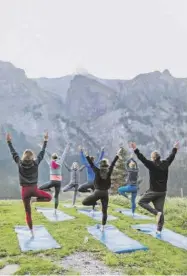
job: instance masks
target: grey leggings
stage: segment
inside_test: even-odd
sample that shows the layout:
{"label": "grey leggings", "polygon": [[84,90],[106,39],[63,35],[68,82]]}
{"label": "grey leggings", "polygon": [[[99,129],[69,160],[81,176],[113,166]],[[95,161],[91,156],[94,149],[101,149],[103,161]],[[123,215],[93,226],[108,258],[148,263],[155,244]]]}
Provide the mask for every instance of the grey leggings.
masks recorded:
{"label": "grey leggings", "polygon": [[57,209],[59,204],[59,196],[61,188],[61,181],[58,181],[52,180],[48,182],[39,187],[40,190],[47,190],[53,187],[55,188],[55,193],[54,197],[55,201],[55,209]]}
{"label": "grey leggings", "polygon": [[94,183],[92,182],[87,182],[85,183],[80,185],[78,189],[79,192],[84,193],[90,192],[90,190],[93,190],[94,192]]}
{"label": "grey leggings", "polygon": [[83,200],[82,204],[86,206],[91,206],[96,205],[97,200],[101,199],[102,209],[102,225],[105,225],[107,220],[107,213],[109,197],[108,194],[108,190],[95,190],[91,195],[87,197]]}

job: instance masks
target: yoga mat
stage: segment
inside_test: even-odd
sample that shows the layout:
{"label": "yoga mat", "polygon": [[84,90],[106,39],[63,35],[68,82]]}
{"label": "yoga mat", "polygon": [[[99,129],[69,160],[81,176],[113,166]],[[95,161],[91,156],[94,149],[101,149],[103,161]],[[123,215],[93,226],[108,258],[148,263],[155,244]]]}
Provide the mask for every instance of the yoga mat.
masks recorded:
{"label": "yoga mat", "polygon": [[137,241],[133,239],[130,238],[115,227],[111,225],[109,225],[105,226],[105,228],[104,232],[101,232],[98,225],[93,226],[87,227],[88,231],[91,235],[102,243],[111,251],[118,254],[122,253],[126,253],[133,252],[139,250],[147,250],[148,248],[144,246]]}
{"label": "yoga mat", "polygon": [[186,237],[171,230],[164,228],[161,233],[161,236],[156,235],[156,225],[154,224],[141,224],[139,225],[133,225],[132,228],[135,229],[139,230],[144,233],[152,236],[161,240],[169,243],[176,247],[181,248],[187,250],[187,237]]}
{"label": "yoga mat", "polygon": [[[94,211],[93,215],[92,213],[92,210],[88,209],[87,210],[85,209],[78,209],[79,214],[80,213],[88,216],[95,220],[100,221],[102,220],[102,212],[100,211]],[[118,218],[113,216],[111,216],[113,215],[108,215],[107,221],[115,220]]]}
{"label": "yoga mat", "polygon": [[136,213],[135,212],[133,217],[132,214],[132,210],[130,209],[116,209],[116,211],[125,215],[133,218],[134,219],[149,220],[151,220],[154,219],[148,216]]}
{"label": "yoga mat", "polygon": [[61,210],[57,210],[56,214],[54,214],[54,209],[50,208],[36,207],[37,212],[42,213],[49,221],[53,222],[57,222],[69,220],[74,219],[74,217],[72,216],[70,216],[66,214],[62,211]]}
{"label": "yoga mat", "polygon": [[33,228],[35,237],[33,239],[31,236],[30,231],[27,226],[15,226],[15,231],[17,234],[19,245],[22,252],[26,252],[32,250],[32,251],[45,250],[58,248],[62,248],[61,247],[53,238],[49,233],[44,226],[34,226]]}

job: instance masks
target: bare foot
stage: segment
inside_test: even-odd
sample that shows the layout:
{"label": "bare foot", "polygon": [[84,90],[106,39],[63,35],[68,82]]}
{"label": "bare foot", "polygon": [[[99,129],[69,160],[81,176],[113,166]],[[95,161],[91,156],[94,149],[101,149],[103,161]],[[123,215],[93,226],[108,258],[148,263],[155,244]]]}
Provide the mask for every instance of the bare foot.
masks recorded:
{"label": "bare foot", "polygon": [[31,231],[31,237],[34,238],[34,234],[33,229],[29,230]]}

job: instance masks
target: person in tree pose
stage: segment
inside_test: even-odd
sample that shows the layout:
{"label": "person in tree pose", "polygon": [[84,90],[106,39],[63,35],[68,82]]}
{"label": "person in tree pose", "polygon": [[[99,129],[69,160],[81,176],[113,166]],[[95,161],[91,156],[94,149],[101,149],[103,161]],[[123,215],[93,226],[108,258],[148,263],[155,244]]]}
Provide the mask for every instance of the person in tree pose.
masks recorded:
{"label": "person in tree pose", "polygon": [[36,202],[51,201],[51,195],[48,193],[38,189],[37,187],[38,177],[38,167],[44,156],[47,143],[48,139],[48,134],[47,132],[44,136],[44,140],[42,149],[35,159],[35,154],[30,149],[26,149],[23,153],[22,157],[20,158],[18,154],[15,150],[12,144],[12,140],[10,134],[7,134],[7,137],[6,137],[9,148],[13,158],[16,163],[17,163],[19,171],[19,176],[20,186],[22,187],[21,192],[21,194],[26,214],[26,221],[31,232],[32,237],[34,237],[33,226],[31,214],[31,203]]}
{"label": "person in tree pose", "polygon": [[[85,166],[87,170],[87,182],[79,186],[78,191],[84,193],[94,191],[94,184],[95,174],[88,161],[87,160],[83,150],[81,146],[80,149],[80,155],[82,164],[85,165]],[[104,155],[104,148],[102,148],[101,151],[100,155],[96,161],[94,156],[90,156],[90,158],[96,167],[98,166],[100,161],[103,159]]]}
{"label": "person in tree pose", "polygon": [[118,189],[119,194],[120,194],[128,198],[129,197],[125,194],[127,193],[131,193],[131,205],[133,217],[135,212],[136,206],[136,199],[138,188],[138,173],[139,171],[137,163],[134,159],[132,155],[131,157],[126,163],[126,170],[128,174],[127,176],[126,185],[119,188]]}
{"label": "person in tree pose", "polygon": [[[143,195],[139,202],[140,206],[156,216],[157,228],[156,234],[160,237],[164,222],[164,213],[163,213],[166,194],[167,189],[168,171],[169,167],[173,161],[177,152],[179,148],[179,142],[175,143],[171,153],[165,160],[161,160],[160,154],[156,151],[151,152],[151,160],[146,159],[143,155],[139,150],[134,142],[130,142],[130,146],[134,151],[140,161],[149,169],[150,181],[150,187],[148,191]],[[152,202],[154,206],[154,209],[148,204]]]}
{"label": "person in tree pose", "polygon": [[[87,182],[79,186],[78,191],[84,193],[94,191],[94,184],[95,174],[93,170],[87,160],[83,150],[81,146],[80,149],[80,155],[82,164],[85,165],[85,166],[87,170]],[[96,167],[98,167],[100,161],[103,159],[104,155],[104,146],[101,150],[101,152],[96,161],[94,156],[90,156],[90,158]],[[92,212],[94,212],[95,206],[94,204]],[[96,204],[97,206],[97,203]]]}
{"label": "person in tree pose", "polygon": [[95,188],[94,192],[83,200],[82,204],[86,206],[91,206],[95,205],[98,200],[101,200],[102,208],[102,224],[101,231],[104,231],[104,227],[106,223],[107,219],[107,213],[109,197],[108,192],[111,186],[111,175],[113,171],[115,165],[119,157],[121,150],[121,148],[116,155],[114,159],[110,165],[108,159],[103,159],[100,161],[99,168],[95,166],[93,162],[90,157],[86,153],[86,157],[89,163],[95,174],[94,187]]}
{"label": "person in tree pose", "polygon": [[47,158],[45,158],[50,167],[50,181],[46,183],[39,187],[40,190],[50,190],[50,188],[54,187],[55,189],[54,200],[55,206],[55,215],[59,204],[59,196],[61,188],[62,180],[62,165],[69,149],[69,144],[67,144],[61,157],[60,159],[56,153],[53,153],[51,156],[51,161],[50,158],[47,154],[46,157]]}
{"label": "person in tree pose", "polygon": [[71,191],[74,190],[73,205],[75,205],[76,198],[77,196],[78,188],[80,184],[80,173],[85,167],[85,165],[84,165],[80,167],[79,166],[78,162],[73,162],[71,168],[69,167],[65,161],[64,160],[64,165],[70,173],[70,183],[66,185],[63,189],[63,192]]}

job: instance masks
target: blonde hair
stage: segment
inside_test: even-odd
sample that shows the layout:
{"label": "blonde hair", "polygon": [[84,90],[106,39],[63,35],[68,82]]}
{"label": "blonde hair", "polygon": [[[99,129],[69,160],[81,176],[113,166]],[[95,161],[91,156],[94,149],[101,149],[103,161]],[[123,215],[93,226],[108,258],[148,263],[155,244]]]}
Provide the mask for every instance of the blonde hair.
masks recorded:
{"label": "blonde hair", "polygon": [[58,155],[55,153],[53,153],[51,157],[53,159],[58,159]]}
{"label": "blonde hair", "polygon": [[21,160],[24,161],[30,161],[35,159],[35,156],[33,151],[29,149],[26,149],[23,153]]}
{"label": "blonde hair", "polygon": [[100,166],[103,167],[109,167],[110,166],[109,161],[109,160],[105,158],[100,161]]}
{"label": "blonde hair", "polygon": [[157,151],[153,151],[151,154],[151,159],[154,161],[160,160],[160,155]]}
{"label": "blonde hair", "polygon": [[129,163],[129,167],[131,168],[135,168],[136,167],[136,163],[132,161]]}

